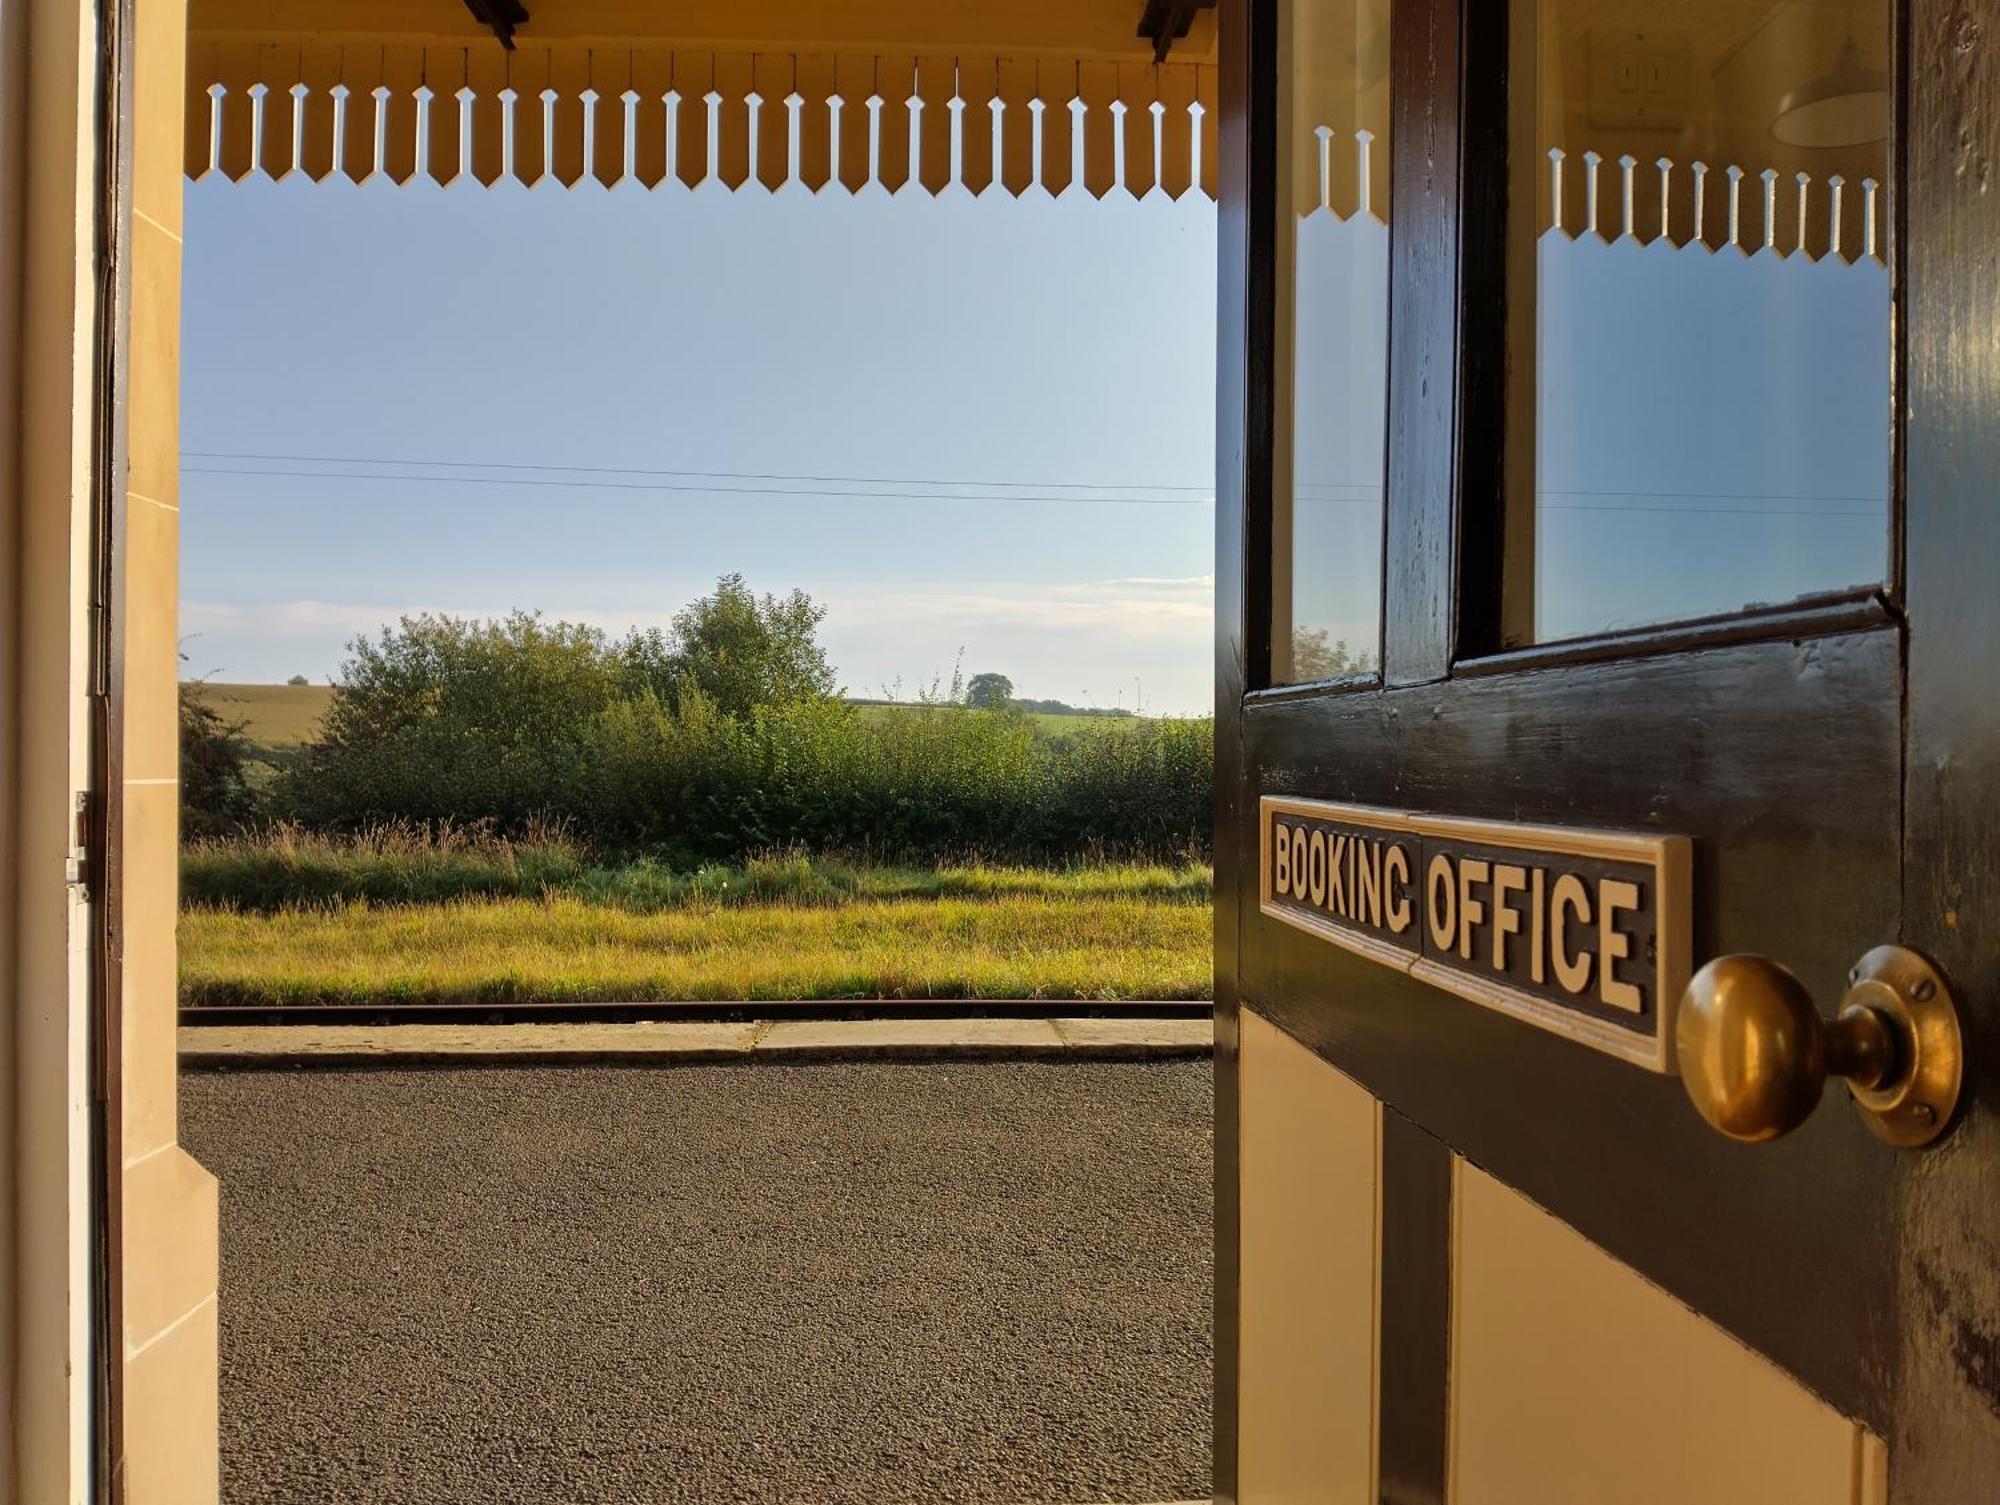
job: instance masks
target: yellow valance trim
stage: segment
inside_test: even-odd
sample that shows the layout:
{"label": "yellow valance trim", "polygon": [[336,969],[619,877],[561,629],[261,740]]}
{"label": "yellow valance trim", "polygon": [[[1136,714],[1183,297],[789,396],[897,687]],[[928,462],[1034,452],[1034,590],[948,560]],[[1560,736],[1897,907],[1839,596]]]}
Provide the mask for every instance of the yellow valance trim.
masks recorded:
{"label": "yellow valance trim", "polygon": [[1026,57],[756,53],[574,46],[303,44],[197,41],[190,47],[186,169],[190,177],[287,177],[498,182],[621,183],[823,188],[985,192],[1082,189],[1092,196],[1215,193],[1216,73],[1212,65]]}

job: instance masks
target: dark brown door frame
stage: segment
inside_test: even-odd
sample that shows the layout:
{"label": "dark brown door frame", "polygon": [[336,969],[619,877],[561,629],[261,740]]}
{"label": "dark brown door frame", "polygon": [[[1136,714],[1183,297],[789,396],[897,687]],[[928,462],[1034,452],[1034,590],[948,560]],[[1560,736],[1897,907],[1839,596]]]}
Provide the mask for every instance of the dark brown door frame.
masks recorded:
{"label": "dark brown door frame", "polygon": [[88,672],[90,788],[76,812],[75,848],[93,925],[89,976],[90,1174],[93,1495],[99,1501],[122,1499],[125,1486],[123,1025],[125,705],[127,695],[124,616],[128,510],[132,206],[134,118],[134,0],[114,0],[98,7],[94,278],[95,298]]}
{"label": "dark brown door frame", "polygon": [[[1276,122],[1272,86],[1279,63],[1275,0],[1220,0],[1216,613],[1216,1245],[1214,1498],[1236,1501],[1238,1213],[1237,1132],[1242,912],[1254,862],[1257,770],[1246,761],[1245,701],[1269,683],[1272,496]],[[1500,7],[1467,0],[1396,0],[1391,29],[1391,342],[1382,643],[1383,682],[1407,685],[1443,678],[1452,657],[1461,300],[1486,298],[1487,288],[1460,289],[1460,250],[1467,212],[1460,181],[1464,99],[1462,49],[1492,46],[1484,32]],[[1382,1354],[1378,1453],[1383,1499],[1442,1501],[1444,1480],[1449,1152],[1441,1142],[1389,1108],[1383,1132]],[[1499,120],[1505,74],[1481,73],[1471,104]],[[1349,688],[1374,689],[1372,677]]]}
{"label": "dark brown door frame", "polygon": [[1911,626],[1906,666],[1903,889],[1906,943],[1934,957],[1953,980],[1968,1016],[1968,1107],[1955,1133],[1902,1180],[1900,1205],[1873,1211],[1899,1227],[1899,1329],[1889,1445],[1892,1499],[1903,1503],[1992,1499],[2000,1476],[2000,1070],[2000,809],[2000,589],[2000,320],[2000,17],[1989,0],[1909,0],[1905,32],[1904,188],[1898,199],[1906,283],[1902,307],[1902,466],[1906,499],[1902,560]]}
{"label": "dark brown door frame", "polygon": [[1251,77],[1270,77],[1275,58],[1274,5],[1267,0],[1220,0],[1219,11],[1215,629],[1214,918],[1215,1078],[1213,1497],[1221,1505],[1235,1505],[1237,1490],[1239,1191],[1238,1158],[1238,1066],[1240,1058],[1239,935],[1244,863],[1241,848],[1253,825],[1241,722],[1245,689],[1266,677],[1269,659],[1267,582],[1252,562],[1270,557],[1272,271],[1274,131],[1267,90],[1252,92]]}

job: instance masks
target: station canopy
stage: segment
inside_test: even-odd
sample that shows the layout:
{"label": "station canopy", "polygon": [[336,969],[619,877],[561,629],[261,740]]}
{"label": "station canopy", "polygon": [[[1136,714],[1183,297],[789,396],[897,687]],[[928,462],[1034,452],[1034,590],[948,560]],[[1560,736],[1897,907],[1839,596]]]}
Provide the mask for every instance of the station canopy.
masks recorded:
{"label": "station canopy", "polygon": [[458,181],[704,187],[846,191],[1086,192],[1092,196],[1215,193],[1216,117],[1214,0],[581,0],[314,0],[190,0],[186,166],[189,177]]}

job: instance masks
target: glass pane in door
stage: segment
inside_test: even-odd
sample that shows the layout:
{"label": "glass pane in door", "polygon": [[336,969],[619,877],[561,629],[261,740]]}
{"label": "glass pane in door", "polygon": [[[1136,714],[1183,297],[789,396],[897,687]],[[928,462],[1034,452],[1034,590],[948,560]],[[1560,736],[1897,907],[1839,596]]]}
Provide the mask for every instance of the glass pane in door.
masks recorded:
{"label": "glass pane in door", "polygon": [[1512,0],[1510,142],[1507,641],[1544,641],[1777,605],[1882,581],[1890,533],[1889,0],[1700,0],[1668,9],[1632,0]]}
{"label": "glass pane in door", "polygon": [[1389,0],[1281,0],[1280,15],[1276,406],[1278,425],[1273,459],[1272,682],[1299,684],[1374,670],[1379,659],[1383,522],[1388,292]]}

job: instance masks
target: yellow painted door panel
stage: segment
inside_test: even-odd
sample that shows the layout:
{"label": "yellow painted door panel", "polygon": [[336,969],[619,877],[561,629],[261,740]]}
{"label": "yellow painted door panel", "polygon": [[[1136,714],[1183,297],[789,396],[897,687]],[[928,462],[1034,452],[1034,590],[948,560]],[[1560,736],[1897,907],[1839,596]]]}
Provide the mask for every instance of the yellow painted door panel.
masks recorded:
{"label": "yellow painted door panel", "polygon": [[1239,1505],[1292,1505],[1296,1502],[1358,1502],[1372,1498],[1375,1436],[1377,1206],[1379,1106],[1370,1094],[1280,1030],[1246,1010],[1241,1021]]}
{"label": "yellow painted door panel", "polygon": [[1876,1440],[1761,1357],[1501,1182],[1461,1159],[1454,1164],[1449,1476],[1452,1505],[1867,1505],[1883,1498],[1883,1452]]}

